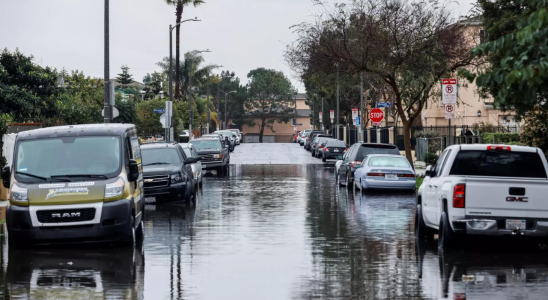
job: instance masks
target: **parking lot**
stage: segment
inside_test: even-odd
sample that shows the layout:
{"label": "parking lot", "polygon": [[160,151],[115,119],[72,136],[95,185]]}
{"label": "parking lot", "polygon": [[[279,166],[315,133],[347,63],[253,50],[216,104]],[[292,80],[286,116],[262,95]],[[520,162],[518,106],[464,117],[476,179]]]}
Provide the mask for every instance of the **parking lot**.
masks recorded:
{"label": "parking lot", "polygon": [[136,299],[395,299],[544,299],[547,292],[548,264],[547,252],[534,243],[474,243],[465,250],[438,252],[436,241],[428,242],[416,241],[413,234],[415,197],[412,192],[375,192],[363,193],[337,186],[333,162],[306,163],[309,153],[295,144],[242,144],[232,153],[229,176],[208,172],[198,196],[196,207],[187,208],[182,201],[148,205],[145,209],[145,239],[142,246],[131,250],[100,247],[54,248],[27,249],[21,252],[8,251],[6,235],[2,235],[1,298],[23,298],[74,299],[117,298]]}

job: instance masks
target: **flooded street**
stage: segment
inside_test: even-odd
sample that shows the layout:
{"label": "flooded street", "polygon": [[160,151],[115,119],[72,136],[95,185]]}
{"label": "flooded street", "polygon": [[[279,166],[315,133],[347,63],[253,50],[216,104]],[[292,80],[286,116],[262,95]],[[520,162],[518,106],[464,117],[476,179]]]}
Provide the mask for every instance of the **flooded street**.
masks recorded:
{"label": "flooded street", "polygon": [[335,187],[334,163],[309,165],[230,165],[230,176],[207,175],[196,208],[186,209],[183,203],[147,205],[145,215],[146,238],[143,245],[136,250],[93,246],[31,249],[8,251],[6,236],[2,237],[0,287],[2,299],[314,299],[547,299],[548,261],[546,251],[533,252],[537,248],[534,244],[503,252],[505,246],[489,247],[485,245],[459,252],[438,255],[436,242],[416,244],[413,233],[414,195],[407,193],[373,193],[363,195]]}

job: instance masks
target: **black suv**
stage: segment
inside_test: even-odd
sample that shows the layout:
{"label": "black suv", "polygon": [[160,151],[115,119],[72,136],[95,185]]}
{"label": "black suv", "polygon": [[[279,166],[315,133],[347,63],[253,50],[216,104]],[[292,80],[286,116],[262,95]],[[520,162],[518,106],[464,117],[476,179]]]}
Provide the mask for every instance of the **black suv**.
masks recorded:
{"label": "black suv", "polygon": [[196,201],[196,195],[195,184],[191,164],[196,163],[200,158],[187,157],[181,147],[176,144],[156,144],[152,145],[141,145],[144,186],[145,201],[155,200],[157,202],[168,200],[173,200],[184,199],[186,204],[189,205],[191,200],[195,205]]}
{"label": "black suv", "polygon": [[202,158],[202,171],[213,169],[217,170],[218,174],[227,173],[229,166],[230,160],[229,149],[230,145],[224,145],[216,138],[201,138],[197,139],[194,139],[189,142],[192,144],[198,154],[198,157]]}
{"label": "black suv", "polygon": [[346,185],[348,188],[353,186],[354,171],[359,167],[366,156],[373,154],[384,154],[401,155],[398,148],[395,145],[389,144],[357,143],[352,145],[348,151],[344,155],[342,159],[343,160],[336,174],[337,181],[339,185]]}

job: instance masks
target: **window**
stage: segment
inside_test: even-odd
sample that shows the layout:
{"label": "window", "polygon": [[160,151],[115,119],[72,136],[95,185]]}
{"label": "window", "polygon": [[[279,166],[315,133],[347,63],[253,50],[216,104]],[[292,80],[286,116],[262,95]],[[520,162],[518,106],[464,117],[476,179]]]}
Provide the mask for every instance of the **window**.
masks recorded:
{"label": "window", "polygon": [[198,150],[212,149],[216,150],[220,150],[222,149],[220,141],[216,140],[194,140],[189,142]]}
{"label": "window", "polygon": [[192,153],[190,148],[183,148],[184,154],[185,152],[186,157],[193,157]]}
{"label": "window", "polygon": [[370,157],[368,164],[368,166],[375,167],[386,167],[405,168],[409,168],[411,167],[408,161],[405,157],[395,157],[382,156],[378,157]]}
{"label": "window", "polygon": [[441,168],[437,171],[437,176],[441,176],[442,173],[445,166],[446,165],[451,152],[451,150],[446,150],[443,155],[443,160],[440,160],[441,164]]}
{"label": "window", "polygon": [[359,146],[358,145],[359,149],[355,160],[360,161],[362,161],[367,155],[374,154],[385,154],[400,155],[399,149],[397,147],[390,145],[362,145],[361,147]]}
{"label": "window", "polygon": [[338,140],[328,140],[327,144],[325,144],[329,147],[337,147],[346,148],[346,144],[342,141]]}
{"label": "window", "polygon": [[150,165],[171,164],[181,164],[181,159],[179,154],[179,150],[175,148],[153,148],[151,149],[142,149],[142,160],[144,166]]}
{"label": "window", "polygon": [[543,163],[538,153],[523,152],[501,151],[463,150],[458,153],[452,166],[450,174],[455,175],[483,176],[504,177],[544,178],[548,177],[547,176]]}

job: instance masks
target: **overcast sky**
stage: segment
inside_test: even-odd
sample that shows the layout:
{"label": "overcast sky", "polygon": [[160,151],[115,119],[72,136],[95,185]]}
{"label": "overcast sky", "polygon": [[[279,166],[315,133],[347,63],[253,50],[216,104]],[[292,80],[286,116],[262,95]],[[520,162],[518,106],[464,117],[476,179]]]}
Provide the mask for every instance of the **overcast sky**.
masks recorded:
{"label": "overcast sky", "polygon": [[[262,67],[284,71],[301,93],[305,88],[293,75],[284,60],[283,54],[286,46],[295,40],[296,36],[292,33],[291,26],[310,19],[312,15],[318,13],[320,7],[314,6],[311,0],[205,0],[206,4],[185,9],[183,19],[198,17],[202,22],[186,22],[181,29],[181,53],[193,50],[211,49],[211,53],[204,54],[207,63],[219,64],[232,71],[246,83],[248,72],[255,68]],[[82,70],[86,75],[103,78],[103,64],[104,0],[0,0],[0,47],[13,51],[18,47],[23,53],[35,56],[35,61],[41,65],[70,70]],[[175,21],[174,8],[166,5],[164,0],[110,0],[110,43],[111,79],[120,73],[120,65],[128,65],[135,80],[141,81],[146,73],[159,70],[156,63],[169,55],[169,41],[168,26]],[[467,13],[473,0],[465,0],[454,3],[455,14]]]}

